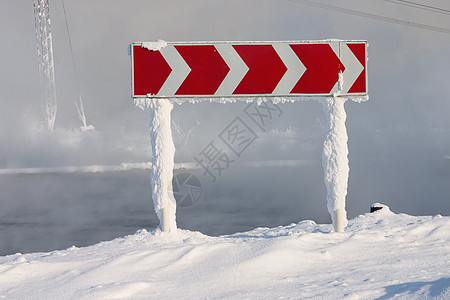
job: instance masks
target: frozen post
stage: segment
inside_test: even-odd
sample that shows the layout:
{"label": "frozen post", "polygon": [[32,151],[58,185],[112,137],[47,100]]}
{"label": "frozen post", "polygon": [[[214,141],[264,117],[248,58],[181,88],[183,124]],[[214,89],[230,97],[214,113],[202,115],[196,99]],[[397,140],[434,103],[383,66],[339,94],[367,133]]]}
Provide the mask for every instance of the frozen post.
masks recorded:
{"label": "frozen post", "polygon": [[348,148],[347,144],[348,138],[345,125],[346,115],[344,104],[347,98],[337,97],[327,98],[323,101],[323,106],[326,119],[326,131],[324,141],[322,157],[322,163],[324,171],[324,179],[327,190],[327,208],[332,217],[332,221],[335,232],[343,232],[347,224],[347,220],[345,206],[345,199],[347,192],[349,170],[348,157]]}
{"label": "frozen post", "polygon": [[169,232],[177,229],[176,222],[176,202],[173,196],[172,183],[175,149],[172,138],[171,127],[171,112],[174,105],[166,99],[148,99],[150,108],[150,133],[152,149],[152,163],[151,178],[152,196],[154,204],[154,208],[160,221],[160,227],[163,232]]}

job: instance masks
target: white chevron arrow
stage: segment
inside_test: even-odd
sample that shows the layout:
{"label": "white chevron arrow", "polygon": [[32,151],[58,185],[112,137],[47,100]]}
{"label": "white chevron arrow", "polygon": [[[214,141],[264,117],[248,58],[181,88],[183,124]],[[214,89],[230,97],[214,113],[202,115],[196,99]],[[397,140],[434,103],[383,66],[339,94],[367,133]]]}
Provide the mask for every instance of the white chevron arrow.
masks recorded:
{"label": "white chevron arrow", "polygon": [[361,73],[364,69],[364,67],[359,61],[352,51],[350,49],[345,42],[340,42],[340,59],[343,64],[345,69],[342,75],[343,77],[343,83],[342,92],[347,94]]}
{"label": "white chevron arrow", "polygon": [[274,90],[271,94],[278,95],[287,95],[291,92],[295,85],[306,70],[306,68],[292,49],[288,43],[274,43],[273,46],[275,50],[287,68],[287,70]]}
{"label": "white chevron arrow", "polygon": [[172,70],[168,77],[161,88],[157,95],[160,96],[166,96],[168,97],[173,96],[184,81],[192,69],[188,65],[183,58],[179,53],[174,46],[170,44],[160,50],[161,54],[169,65]]}
{"label": "white chevron arrow", "polygon": [[331,91],[332,94],[338,92],[341,94],[347,94],[361,73],[364,69],[363,65],[359,61],[347,45],[346,42],[331,42],[330,45],[333,50],[338,57],[345,68],[344,72],[341,74],[342,78],[341,87],[339,81],[336,84]]}
{"label": "white chevron arrow", "polygon": [[[331,47],[338,59],[342,61],[340,57],[340,42],[338,41],[332,41],[328,43],[330,47]],[[342,93],[342,87],[339,86],[340,83],[339,80],[341,77],[343,80],[342,74],[340,74],[338,79],[334,86],[330,92],[330,94],[334,94],[338,92]],[[345,68],[345,65],[344,66]]]}
{"label": "white chevron arrow", "polygon": [[224,79],[215,93],[216,96],[225,95],[231,95],[247,73],[249,69],[248,67],[235,50],[231,44],[216,44],[215,47],[224,60],[230,69],[230,70]]}

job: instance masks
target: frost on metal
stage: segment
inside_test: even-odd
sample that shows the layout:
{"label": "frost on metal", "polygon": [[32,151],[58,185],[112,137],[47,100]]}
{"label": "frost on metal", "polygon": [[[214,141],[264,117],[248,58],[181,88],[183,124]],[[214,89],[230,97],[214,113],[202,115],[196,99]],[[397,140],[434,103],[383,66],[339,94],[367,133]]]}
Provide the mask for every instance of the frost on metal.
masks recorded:
{"label": "frost on metal", "polygon": [[34,12],[36,36],[38,60],[41,88],[41,93],[43,101],[43,110],[48,129],[53,130],[55,122],[57,109],[56,95],[55,78],[53,54],[51,29],[50,25],[49,4],[48,0],[34,0],[33,4],[34,6]]}
{"label": "frost on metal", "polygon": [[143,42],[141,45],[142,48],[145,48],[152,51],[158,51],[167,46],[167,42],[159,39],[160,40],[158,40],[154,42]]}
{"label": "frost on metal", "polygon": [[341,231],[347,226],[347,221],[345,207],[345,200],[347,193],[349,171],[348,150],[348,138],[345,125],[346,117],[346,113],[344,107],[345,101],[348,99],[341,97],[335,97],[331,98],[327,98],[322,101],[326,120],[325,133],[322,157],[322,163],[324,171],[324,179],[327,190],[327,208],[332,217],[333,224],[336,231]]}
{"label": "frost on metal", "polygon": [[188,103],[192,104],[204,102],[217,103],[223,104],[240,102],[244,103],[248,103],[255,102],[259,105],[265,102],[271,102],[275,104],[290,103],[295,103],[299,101],[309,101],[313,100],[317,101],[321,101],[322,97],[289,97],[260,96],[256,97],[221,97],[209,98],[205,97],[175,98],[143,98],[137,97],[133,98],[133,101],[136,106],[137,107],[143,110],[152,106],[155,101],[166,101],[175,104],[180,105],[184,103]]}
{"label": "frost on metal", "polygon": [[171,126],[171,112],[174,105],[167,101],[156,100],[149,102],[150,112],[150,133],[152,149],[152,160],[151,179],[152,197],[154,204],[154,208],[160,221],[160,225],[164,231],[172,231],[176,230],[176,202],[173,196],[172,185],[172,180],[173,174],[175,149],[172,137]]}

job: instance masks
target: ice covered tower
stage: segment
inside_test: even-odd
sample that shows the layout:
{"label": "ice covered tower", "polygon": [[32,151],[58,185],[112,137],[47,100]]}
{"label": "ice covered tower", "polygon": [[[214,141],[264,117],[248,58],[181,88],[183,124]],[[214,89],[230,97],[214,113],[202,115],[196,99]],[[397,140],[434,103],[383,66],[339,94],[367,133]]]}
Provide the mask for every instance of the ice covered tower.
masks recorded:
{"label": "ice covered tower", "polygon": [[33,0],[34,8],[37,49],[40,78],[42,99],[43,103],[43,112],[48,130],[53,130],[55,122],[57,107],[56,96],[55,79],[53,53],[50,16],[49,11],[49,0]]}

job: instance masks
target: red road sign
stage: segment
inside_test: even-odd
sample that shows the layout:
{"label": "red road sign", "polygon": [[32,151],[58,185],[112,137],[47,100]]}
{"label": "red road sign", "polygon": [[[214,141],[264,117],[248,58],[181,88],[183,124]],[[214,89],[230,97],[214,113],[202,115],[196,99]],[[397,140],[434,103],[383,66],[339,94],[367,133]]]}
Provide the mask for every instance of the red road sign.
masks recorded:
{"label": "red road sign", "polygon": [[[208,97],[271,96],[330,96],[338,92],[342,95],[362,96],[367,94],[367,41],[347,41],[334,40],[330,41],[276,42],[240,42],[168,43],[163,47],[154,50],[145,43],[132,43],[132,97],[158,97],[162,98],[183,97]],[[341,82],[338,74],[342,73]]]}

